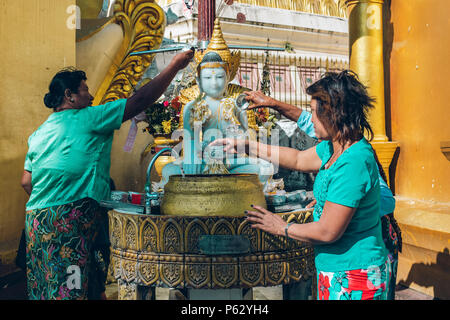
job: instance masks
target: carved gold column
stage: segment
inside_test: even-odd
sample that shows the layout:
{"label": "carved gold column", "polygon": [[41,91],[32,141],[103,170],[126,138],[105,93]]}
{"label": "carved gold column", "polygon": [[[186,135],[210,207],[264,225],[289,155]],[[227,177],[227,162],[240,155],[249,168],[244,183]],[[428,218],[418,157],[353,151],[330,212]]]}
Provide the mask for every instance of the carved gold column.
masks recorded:
{"label": "carved gold column", "polygon": [[369,113],[369,121],[374,132],[374,138],[372,144],[377,154],[389,181],[389,167],[396,149],[400,145],[394,141],[389,141],[386,135],[385,120],[384,77],[383,48],[383,30],[382,11],[384,0],[344,0],[347,7],[347,12],[349,27],[350,61],[350,69],[357,73],[360,79],[368,88],[369,95],[376,99],[375,108]]}
{"label": "carved gold column", "polygon": [[448,160],[450,161],[450,141],[441,141],[440,143],[440,147],[441,151],[447,159]]}
{"label": "carved gold column", "polygon": [[155,54],[130,55],[131,52],[150,50],[159,48],[162,42],[165,28],[165,14],[162,8],[153,0],[116,0],[114,4],[114,22],[120,25],[123,30],[124,39],[115,57],[112,57],[112,64],[105,78],[97,91],[93,103],[94,105],[101,104],[123,98],[127,98],[153,60]]}

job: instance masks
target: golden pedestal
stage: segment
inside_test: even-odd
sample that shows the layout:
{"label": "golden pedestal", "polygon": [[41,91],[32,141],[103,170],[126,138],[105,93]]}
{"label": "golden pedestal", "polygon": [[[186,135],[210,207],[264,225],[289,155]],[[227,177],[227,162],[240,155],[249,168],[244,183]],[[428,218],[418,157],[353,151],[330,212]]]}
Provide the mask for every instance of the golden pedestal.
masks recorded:
{"label": "golden pedestal", "polygon": [[398,142],[394,141],[388,141],[384,142],[372,142],[371,144],[374,149],[386,175],[387,180],[389,185],[390,178],[389,180],[389,168],[396,150],[400,145]]}
{"label": "golden pedestal", "polygon": [[[243,217],[218,216],[200,217],[126,214],[113,210],[109,212],[110,234],[114,275],[119,284],[119,299],[143,299],[142,292],[148,292],[148,287],[159,287],[204,289],[250,288],[258,286],[272,286],[309,280],[315,273],[313,248],[308,244],[272,235],[250,227],[250,223]],[[247,237],[251,242],[250,253],[239,255],[205,255],[200,251],[198,243],[200,235],[234,235]],[[307,209],[295,213],[280,214],[285,220],[303,223],[312,221],[312,209]]]}

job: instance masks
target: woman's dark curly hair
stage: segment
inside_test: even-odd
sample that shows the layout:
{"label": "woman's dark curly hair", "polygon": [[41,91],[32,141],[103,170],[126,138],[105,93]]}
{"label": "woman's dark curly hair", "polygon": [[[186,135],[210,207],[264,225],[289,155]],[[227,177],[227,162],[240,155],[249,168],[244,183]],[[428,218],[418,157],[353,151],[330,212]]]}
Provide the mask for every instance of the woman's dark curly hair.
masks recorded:
{"label": "woman's dark curly hair", "polygon": [[366,131],[370,142],[373,138],[373,131],[367,119],[367,113],[373,106],[375,99],[368,95],[367,88],[359,80],[357,75],[353,71],[346,70],[339,73],[329,72],[325,73],[321,79],[309,86],[306,90],[307,94],[311,95],[317,102],[316,114],[319,119],[332,136],[336,137],[339,142],[343,144],[348,141],[352,142],[357,141],[363,138]]}
{"label": "woman's dark curly hair", "polygon": [[49,91],[44,97],[44,104],[49,108],[55,108],[60,106],[64,100],[65,90],[68,89],[73,93],[77,93],[80,86],[82,80],[88,80],[84,71],[78,70],[72,67],[68,67],[58,72],[53,78],[49,86]]}

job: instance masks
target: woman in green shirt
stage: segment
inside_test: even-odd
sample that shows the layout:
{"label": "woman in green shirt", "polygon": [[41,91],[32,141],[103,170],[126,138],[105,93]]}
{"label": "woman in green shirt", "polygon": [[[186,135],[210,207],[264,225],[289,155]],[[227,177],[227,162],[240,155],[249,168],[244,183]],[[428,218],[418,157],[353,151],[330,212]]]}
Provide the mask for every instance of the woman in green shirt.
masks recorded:
{"label": "woman in green shirt", "polygon": [[374,158],[372,148],[364,136],[365,131],[371,139],[373,132],[367,120],[367,112],[372,106],[373,100],[368,96],[366,88],[359,81],[354,73],[346,71],[339,73],[328,73],[321,79],[306,89],[311,98],[312,121],[317,138],[322,141],[317,145],[304,151],[262,144],[255,141],[226,139],[216,140],[214,144],[224,144],[227,152],[235,152],[236,147],[240,150],[246,149],[249,153],[293,170],[318,173],[314,185],[314,195],[317,202],[314,209],[314,221],[306,224],[287,224],[281,217],[255,205],[255,211],[249,211],[247,219],[253,223],[252,227],[274,234],[312,243],[314,247],[319,299],[386,299],[386,287],[389,279],[390,267],[386,249],[381,236],[380,209],[380,189],[377,165]]}
{"label": "woman in green shirt", "polygon": [[54,111],[42,125],[30,136],[21,185],[30,196],[26,206],[27,274],[27,286],[29,299],[86,299],[88,291],[88,275],[92,264],[90,253],[95,236],[98,222],[99,201],[108,198],[110,190],[110,155],[114,130],[119,129],[122,123],[138,114],[158,99],[168,86],[178,71],[185,68],[193,56],[193,51],[186,51],[175,56],[167,67],[159,75],[128,99],[121,99],[98,106],[91,106],[93,98],[86,83],[87,78],[83,71],[67,69],[60,72],[55,75],[44,98],[45,105]]}

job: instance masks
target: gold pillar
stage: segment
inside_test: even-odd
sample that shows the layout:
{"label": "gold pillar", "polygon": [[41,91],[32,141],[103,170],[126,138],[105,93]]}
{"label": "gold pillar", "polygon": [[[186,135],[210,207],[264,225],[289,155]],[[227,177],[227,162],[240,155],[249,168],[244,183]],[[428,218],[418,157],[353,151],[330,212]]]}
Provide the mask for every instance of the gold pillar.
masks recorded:
{"label": "gold pillar", "polygon": [[350,0],[346,1],[348,13],[350,54],[350,69],[357,73],[361,80],[368,88],[369,94],[376,99],[375,107],[369,115],[370,123],[374,132],[374,141],[387,141],[385,126],[384,82],[383,53],[382,7],[384,0]]}
{"label": "gold pillar", "polygon": [[374,132],[374,138],[372,144],[376,151],[385,172],[389,181],[389,167],[396,149],[400,145],[396,142],[389,142],[386,135],[385,120],[384,78],[383,47],[383,28],[382,11],[384,0],[346,0],[349,29],[350,59],[350,69],[358,74],[360,79],[368,88],[369,95],[376,99],[375,108],[369,113],[369,121]]}

